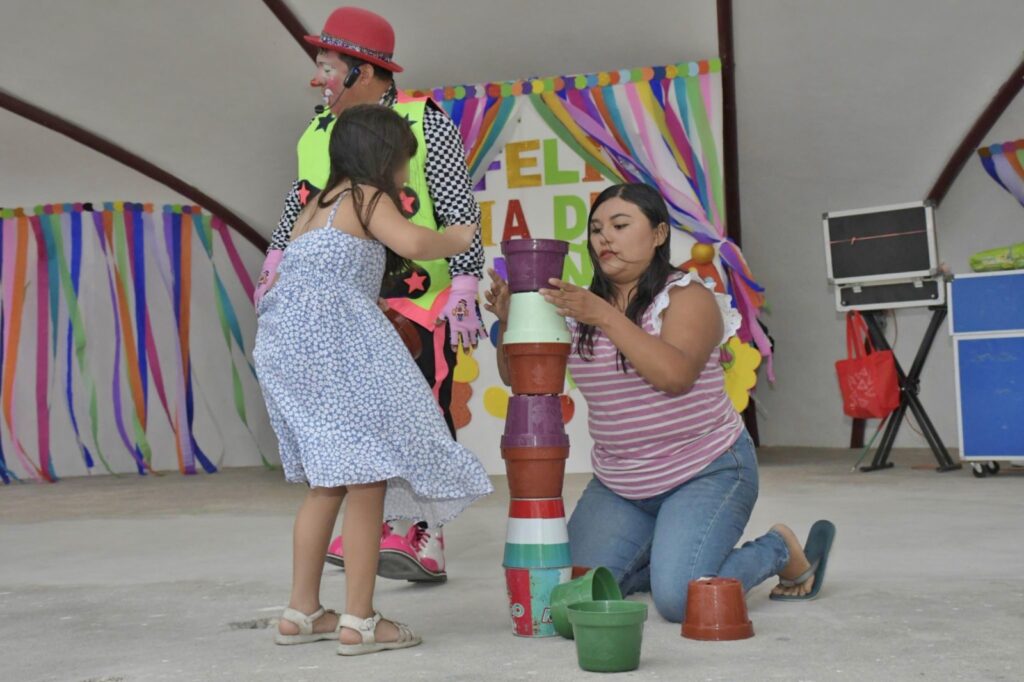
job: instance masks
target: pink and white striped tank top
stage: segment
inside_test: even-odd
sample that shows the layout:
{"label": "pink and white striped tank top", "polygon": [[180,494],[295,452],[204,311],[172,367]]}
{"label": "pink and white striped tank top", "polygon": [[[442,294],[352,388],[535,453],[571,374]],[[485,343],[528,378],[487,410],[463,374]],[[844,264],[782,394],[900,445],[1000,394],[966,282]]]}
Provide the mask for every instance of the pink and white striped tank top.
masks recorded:
{"label": "pink and white striped tank top", "polygon": [[[600,330],[595,330],[593,359],[589,361],[582,359],[575,349],[576,323],[569,319],[574,341],[569,366],[572,377],[587,402],[589,414],[588,427],[593,440],[592,463],[595,474],[610,489],[627,499],[645,499],[668,491],[693,477],[734,444],[744,427],[725,390],[723,371],[718,350],[713,351],[692,389],[686,394],[673,396],[657,390],[631,368],[624,374],[616,362],[617,350]],[[713,289],[713,284],[701,282],[694,274],[686,273],[671,280],[657,296],[642,318],[642,327],[651,335],[660,335],[662,317],[669,304],[669,289],[694,283]],[[726,295],[716,294],[724,321],[723,343],[734,334],[741,319]]]}

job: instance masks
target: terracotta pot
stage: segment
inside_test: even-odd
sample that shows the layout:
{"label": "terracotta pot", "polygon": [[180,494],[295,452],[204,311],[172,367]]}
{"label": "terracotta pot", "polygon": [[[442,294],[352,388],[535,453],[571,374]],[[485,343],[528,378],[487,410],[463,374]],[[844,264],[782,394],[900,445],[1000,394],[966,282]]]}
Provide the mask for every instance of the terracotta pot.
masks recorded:
{"label": "terracotta pot", "polygon": [[511,497],[528,499],[561,497],[564,480],[565,466],[569,451],[569,447],[502,447],[502,456],[505,461]]}
{"label": "terracotta pot", "polygon": [[753,627],[748,615],[742,584],[738,579],[714,577],[690,581],[688,588],[687,606],[681,634],[688,639],[721,641],[745,639],[754,636]]}
{"label": "terracotta pot", "polygon": [[422,345],[419,333],[413,322],[394,310],[388,309],[385,314],[397,331],[413,358],[417,360],[422,351]]}
{"label": "terracotta pot", "polygon": [[550,286],[549,282],[550,278],[561,278],[563,274],[564,261],[569,245],[566,241],[551,239],[518,239],[501,242],[501,249],[507,264],[509,285],[512,293],[530,292]]}
{"label": "terracotta pot", "polygon": [[517,343],[504,345],[504,349],[508,362],[511,379],[512,392],[517,395],[538,395],[561,394],[564,390],[564,382],[568,357],[571,344],[541,343]]}

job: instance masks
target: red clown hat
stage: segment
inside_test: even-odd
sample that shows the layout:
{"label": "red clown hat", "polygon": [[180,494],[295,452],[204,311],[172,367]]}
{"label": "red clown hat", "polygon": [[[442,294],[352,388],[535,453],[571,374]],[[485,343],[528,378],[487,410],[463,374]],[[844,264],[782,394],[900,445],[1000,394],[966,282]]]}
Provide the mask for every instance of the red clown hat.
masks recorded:
{"label": "red clown hat", "polygon": [[320,35],[305,35],[306,42],[323,49],[348,55],[392,72],[402,72],[403,68],[393,61],[394,43],[394,31],[389,22],[379,15],[364,9],[352,7],[342,7],[333,11],[326,21]]}

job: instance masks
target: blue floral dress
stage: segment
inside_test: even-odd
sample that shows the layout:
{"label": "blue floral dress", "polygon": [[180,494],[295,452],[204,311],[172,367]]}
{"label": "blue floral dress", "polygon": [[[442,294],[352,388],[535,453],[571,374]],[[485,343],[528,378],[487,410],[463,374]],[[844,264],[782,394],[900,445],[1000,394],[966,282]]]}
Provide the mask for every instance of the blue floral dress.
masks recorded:
{"label": "blue floral dress", "polygon": [[384,517],[447,523],[475,500],[493,491],[489,478],[475,455],[452,439],[429,386],[394,328],[376,304],[386,257],[382,243],[353,236],[331,226],[344,193],[333,205],[327,225],[302,235],[289,244],[279,268],[279,279],[259,303],[254,360],[270,419],[279,442],[280,456],[286,479],[316,487],[332,487],[388,481]]}

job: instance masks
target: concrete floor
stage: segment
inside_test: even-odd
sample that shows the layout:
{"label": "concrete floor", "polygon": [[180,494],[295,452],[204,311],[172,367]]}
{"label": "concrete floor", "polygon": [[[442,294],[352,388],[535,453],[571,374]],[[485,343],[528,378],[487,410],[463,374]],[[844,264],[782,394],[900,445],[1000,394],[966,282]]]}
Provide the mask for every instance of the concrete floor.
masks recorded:
{"label": "concrete floor", "polygon": [[[274,647],[269,629],[288,597],[291,519],[304,489],[283,483],[280,473],[246,468],[186,480],[180,476],[72,479],[53,486],[11,486],[0,489],[0,679],[21,682],[31,680],[111,681],[160,680],[573,680],[588,677],[577,668],[573,643],[561,639],[525,640],[512,637],[500,564],[507,496],[498,492],[448,527],[450,583],[428,588],[381,581],[378,607],[415,626],[427,639],[419,649],[353,659],[338,658],[330,642],[294,647]],[[645,631],[642,665],[631,677],[670,680],[1024,680],[1024,545],[1019,540],[1024,514],[1023,478],[1012,471],[978,481],[966,470],[941,475],[928,470],[923,452],[895,452],[896,469],[868,474],[850,474],[851,451],[763,449],[761,497],[748,529],[758,535],[775,521],[789,522],[802,536],[813,521],[824,516],[838,524],[837,542],[822,599],[801,605],[769,602],[767,583],[747,595],[756,637],[738,643],[703,643],[680,639],[678,626],[663,622],[653,610]],[[324,604],[342,606],[343,574],[329,567],[324,578]],[[572,475],[566,485],[567,503],[574,504],[587,478]]]}

